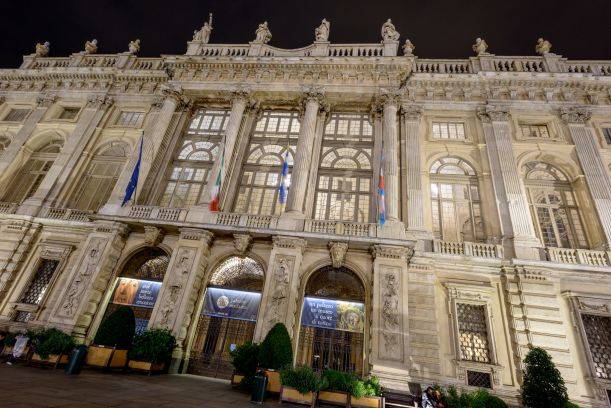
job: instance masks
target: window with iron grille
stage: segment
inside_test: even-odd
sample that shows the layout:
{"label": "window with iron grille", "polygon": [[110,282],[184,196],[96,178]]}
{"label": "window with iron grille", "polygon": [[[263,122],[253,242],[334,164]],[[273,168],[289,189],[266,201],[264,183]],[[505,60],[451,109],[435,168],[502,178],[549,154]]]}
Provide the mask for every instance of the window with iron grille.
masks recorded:
{"label": "window with iron grille", "polygon": [[77,116],[80,110],[80,108],[70,107],[65,107],[60,114],[59,119],[70,120],[75,119]]}
{"label": "window with iron grille", "polygon": [[467,370],[467,385],[476,387],[481,388],[487,388],[491,389],[492,387],[491,377],[490,373]]}
{"label": "window with iron grille", "polygon": [[434,139],[458,139],[462,140],[466,138],[465,134],[465,130],[464,123],[460,122],[432,122],[432,133]]}
{"label": "window with iron grille", "polygon": [[611,145],[611,128],[602,128],[604,139],[607,145]]}
{"label": "window with iron grille", "polygon": [[53,260],[43,259],[38,268],[34,277],[27,290],[20,300],[23,303],[39,305],[51,281],[53,275],[59,263],[57,260]]}
{"label": "window with iron grille", "polygon": [[524,138],[544,138],[548,139],[552,138],[549,131],[548,126],[544,124],[520,124],[521,131]]}
{"label": "window with iron grille", "polygon": [[19,108],[15,108],[10,110],[10,111],[5,117],[2,121],[22,122],[27,116],[30,112],[32,110],[28,109]]}
{"label": "window with iron grille", "polygon": [[485,305],[477,305],[462,303],[456,303],[457,312],[459,337],[460,357],[461,360],[472,361],[482,363],[491,363],[487,325],[487,319],[485,309]]}
{"label": "window with iron grille", "polygon": [[582,314],[582,319],[588,343],[594,366],[595,376],[600,379],[611,380],[611,317],[587,314]]}
{"label": "window with iron grille", "polygon": [[139,128],[142,124],[144,117],[144,112],[130,111],[122,111],[117,119],[115,125],[117,126],[126,127]]}
{"label": "window with iron grille", "polygon": [[29,322],[32,316],[33,315],[29,312],[23,311],[17,311],[13,320],[13,321],[18,322],[25,323]]}

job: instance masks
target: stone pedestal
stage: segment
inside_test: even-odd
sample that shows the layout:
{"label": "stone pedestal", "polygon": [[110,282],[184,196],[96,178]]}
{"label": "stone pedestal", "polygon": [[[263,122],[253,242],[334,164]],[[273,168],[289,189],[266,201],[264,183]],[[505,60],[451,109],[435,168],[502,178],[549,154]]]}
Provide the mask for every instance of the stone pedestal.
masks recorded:
{"label": "stone pedestal", "polygon": [[398,49],[399,45],[399,41],[391,40],[384,40],[383,42],[382,40],[383,50],[383,56],[397,56]]}

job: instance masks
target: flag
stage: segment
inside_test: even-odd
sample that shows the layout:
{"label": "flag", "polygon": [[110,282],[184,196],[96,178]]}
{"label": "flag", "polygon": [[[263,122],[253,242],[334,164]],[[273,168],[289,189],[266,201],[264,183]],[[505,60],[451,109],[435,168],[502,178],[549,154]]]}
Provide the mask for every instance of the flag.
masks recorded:
{"label": "flag", "polygon": [[[121,206],[124,207],[128,201],[132,198],[132,196],[137,189],[138,180],[141,161],[142,157],[143,141],[144,134],[142,134],[140,146],[138,159],[132,174],[125,191],[125,196]],[[135,202],[135,196],[134,199]]]}
{"label": "flag", "polygon": [[287,147],[282,168],[280,183],[279,188],[279,200],[281,208],[280,212],[284,212],[288,191],[288,166],[289,152],[289,148]]}
{"label": "flag", "polygon": [[380,225],[384,225],[385,221],[385,207],[384,174],[384,155],[383,150],[381,154],[380,167],[379,179],[378,194],[379,221]]}
{"label": "flag", "polygon": [[219,200],[220,192],[222,177],[222,173],[224,165],[224,145],[221,154],[221,163],[215,182],[215,184],[212,189],[211,192],[210,210],[215,212],[219,212]]}

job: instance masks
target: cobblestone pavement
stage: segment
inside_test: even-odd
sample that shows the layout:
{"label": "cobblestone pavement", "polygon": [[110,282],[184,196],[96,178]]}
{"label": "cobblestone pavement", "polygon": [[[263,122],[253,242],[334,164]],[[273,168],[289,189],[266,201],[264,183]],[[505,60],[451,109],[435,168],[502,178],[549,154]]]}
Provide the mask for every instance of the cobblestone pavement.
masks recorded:
{"label": "cobblestone pavement", "polygon": [[[120,407],[144,407],[151,408],[160,407],[237,408],[248,407],[253,408],[258,406],[249,401],[249,395],[232,389],[228,381],[213,379],[190,375],[158,375],[149,377],[142,374],[114,372],[103,372],[91,369],[85,369],[78,375],[67,376],[62,369],[57,369],[0,364],[0,407],[7,408],[25,407],[30,408],[46,407],[85,408]],[[266,399],[262,407],[278,407],[277,397]],[[287,407],[297,407],[292,404],[282,404]]]}

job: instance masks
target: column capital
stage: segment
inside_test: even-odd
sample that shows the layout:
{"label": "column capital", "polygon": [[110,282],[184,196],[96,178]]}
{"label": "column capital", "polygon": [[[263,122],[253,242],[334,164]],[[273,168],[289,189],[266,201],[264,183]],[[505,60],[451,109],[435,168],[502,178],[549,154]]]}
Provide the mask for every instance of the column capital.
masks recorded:
{"label": "column capital", "polygon": [[560,110],[560,115],[562,119],[567,125],[574,124],[580,125],[584,125],[588,124],[591,117],[591,112],[587,108],[580,106],[570,106],[566,107],[562,107]]}
{"label": "column capital", "polygon": [[106,95],[91,95],[87,101],[87,107],[91,108],[100,109],[106,109],[111,106],[114,102],[113,98]]}
{"label": "column capital", "polygon": [[403,104],[401,107],[401,114],[406,120],[413,121],[419,121],[421,118],[424,110],[422,106],[411,104]]}
{"label": "column capital", "polygon": [[300,250],[302,255],[307,245],[307,241],[301,238],[292,237],[284,236],[273,236],[272,238],[273,242],[273,246],[277,248],[294,249]]}
{"label": "column capital", "polygon": [[377,105],[377,109],[381,110],[388,106],[393,106],[398,109],[400,104],[401,98],[403,95],[403,90],[399,88],[380,88],[379,93],[376,97],[374,104]]}
{"label": "column capital", "polygon": [[257,109],[259,106],[259,101],[252,96],[252,92],[251,88],[244,86],[239,86],[232,90],[226,92],[226,97],[231,103],[232,107],[236,105],[236,103],[243,103],[245,110]]}
{"label": "column capital", "polygon": [[184,96],[184,92],[181,86],[169,86],[165,85],[167,86],[162,86],[161,91],[166,100],[173,100],[178,105],[183,105],[187,104],[189,100]]}
{"label": "column capital", "polygon": [[482,122],[486,123],[497,122],[504,122],[509,121],[510,114],[508,108],[503,106],[485,105],[477,109],[477,114]]}
{"label": "column capital", "polygon": [[40,95],[38,96],[36,100],[38,106],[40,107],[44,107],[48,108],[49,107],[55,103],[57,99],[57,95],[49,93],[44,93],[46,94]]}
{"label": "column capital", "polygon": [[302,94],[299,102],[302,112],[305,112],[306,106],[309,102],[317,102],[319,111],[328,112],[330,108],[325,96],[325,90],[323,87],[313,86],[306,86],[302,88]]}

